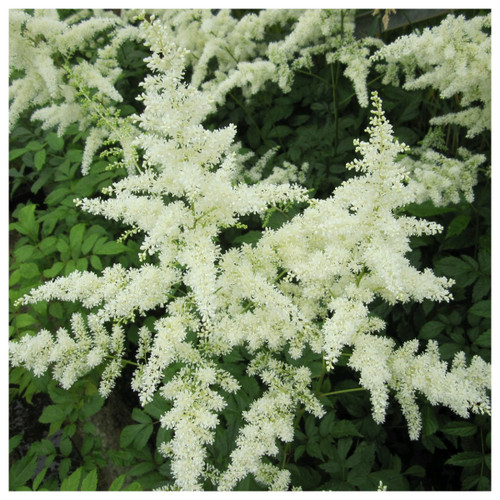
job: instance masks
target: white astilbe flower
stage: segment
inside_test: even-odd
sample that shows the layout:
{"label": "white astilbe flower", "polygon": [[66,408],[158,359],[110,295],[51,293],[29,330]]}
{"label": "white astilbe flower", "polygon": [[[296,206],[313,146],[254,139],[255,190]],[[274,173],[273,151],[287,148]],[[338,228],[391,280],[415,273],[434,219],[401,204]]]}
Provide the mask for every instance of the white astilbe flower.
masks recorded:
{"label": "white astilbe flower", "polygon": [[476,16],[468,20],[463,16],[450,15],[434,28],[425,28],[422,32],[400,37],[394,42],[384,47],[372,56],[372,61],[384,60],[388,65],[380,65],[379,69],[385,73],[383,83],[397,83],[399,68],[403,70],[405,79],[404,88],[410,90],[430,87],[438,90],[442,99],[459,96],[460,105],[465,110],[430,119],[432,124],[439,125],[451,123],[467,127],[467,137],[473,137],[485,130],[491,130],[491,39],[489,33],[491,26],[491,14],[484,16]]}
{"label": "white astilbe flower", "polygon": [[[106,17],[102,18],[96,17],[72,25],[60,20],[56,11],[45,11],[37,10],[31,15],[19,10],[11,10],[9,14],[9,36],[10,42],[9,61],[11,77],[16,71],[9,90],[9,99],[13,101],[10,110],[10,123],[11,127],[15,124],[20,113],[32,106],[41,107],[63,98],[66,104],[73,104],[75,100],[75,89],[64,81],[65,69],[54,65],[54,56],[58,54],[67,60],[74,51],[88,44],[92,45],[97,33],[112,29],[120,21],[116,18]],[[88,122],[83,111],[77,112],[77,108],[72,108],[73,113],[71,117],[72,122],[83,120],[82,131]],[[106,81],[106,89],[100,89],[105,97],[110,88]],[[113,98],[119,97],[113,87]],[[49,121],[47,126],[53,126],[53,121]],[[85,62],[87,70],[92,67]],[[71,108],[65,107],[68,113]],[[109,76],[116,79],[116,75]]]}
{"label": "white astilbe flower", "polygon": [[464,148],[459,148],[458,152],[459,158],[449,158],[433,149],[429,148],[415,151],[419,155],[416,160],[407,156],[400,161],[409,172],[409,185],[415,193],[417,203],[422,203],[430,199],[436,207],[452,203],[459,203],[461,194],[471,204],[474,199],[473,187],[477,184],[477,169],[485,160],[484,155],[477,154],[473,155]]}
{"label": "white astilbe flower", "polygon": [[434,405],[441,404],[448,407],[463,418],[469,417],[469,412],[480,413],[489,413],[490,409],[489,398],[487,392],[491,386],[491,366],[475,355],[467,368],[464,352],[460,352],[456,354],[449,371],[446,363],[441,360],[437,343],[429,340],[426,350],[420,354],[416,354],[418,347],[418,340],[407,342],[399,349],[392,353],[389,363],[391,375],[389,386],[396,391],[396,397],[402,407],[403,413],[407,420],[411,439],[418,439],[422,425],[416,402],[416,392],[423,394]]}
{"label": "white astilbe flower", "polygon": [[286,442],[292,442],[294,433],[293,419],[297,404],[303,403],[307,410],[319,418],[324,414],[324,410],[308,388],[311,381],[311,372],[305,367],[294,367],[278,361],[267,355],[256,357],[249,367],[249,374],[253,375],[258,374],[269,388],[261,397],[253,402],[248,410],[242,414],[246,423],[240,430],[236,442],[236,448],[231,454],[231,461],[228,467],[221,475],[218,482],[218,489],[224,491],[233,489],[237,483],[249,474],[253,474],[257,480],[263,483],[272,490],[283,490],[288,489],[290,478],[289,471],[280,469],[272,464],[267,464],[262,461],[263,456],[274,456],[278,454],[277,439]]}
{"label": "white astilbe flower", "polygon": [[[218,422],[218,414],[227,405],[222,396],[210,386],[218,384],[220,379],[225,380],[224,389],[228,388],[227,380],[232,378],[229,374],[200,359],[196,365],[187,366],[183,368],[166,384],[161,388],[161,393],[164,398],[173,402],[173,408],[163,415],[160,420],[162,427],[174,430],[174,438],[167,443],[163,444],[160,450],[164,455],[172,458],[171,468],[177,487],[187,491],[202,490],[200,480],[205,468],[206,445],[213,443],[215,437],[214,430]],[[237,390],[237,381],[233,378],[232,389]]]}
{"label": "white astilbe flower", "polygon": [[41,376],[52,364],[52,375],[60,384],[63,388],[68,389],[80,378],[89,372],[96,366],[104,362],[107,357],[111,359],[105,368],[99,390],[102,397],[107,397],[121,371],[122,360],[124,352],[124,333],[123,328],[116,324],[112,327],[111,332],[107,332],[97,320],[91,315],[88,320],[88,329],[81,314],[73,313],[71,320],[71,328],[72,336],[65,328],[60,328],[56,333],[55,338],[47,330],[42,330],[34,337],[26,335],[18,342],[10,342],[9,347],[10,361],[13,367],[22,364],[33,371],[36,376]]}
{"label": "white astilbe flower", "polygon": [[[85,146],[82,170],[84,174],[88,172],[93,155],[105,140],[121,143],[123,150],[127,169],[131,172],[136,168],[131,143],[135,135],[128,119],[108,118],[116,112],[115,105],[123,100],[115,85],[122,72],[117,61],[118,51],[126,40],[139,40],[139,32],[135,26],[126,25],[116,16],[110,12],[92,16],[90,12],[83,16],[73,16],[61,21],[56,10],[36,10],[32,15],[20,10],[10,10],[9,15],[9,29],[10,51],[9,123],[11,128],[16,124],[22,112],[30,110],[32,120],[40,120],[44,129],[56,128],[58,135],[62,135],[71,124],[77,124],[81,131],[90,130],[90,134]],[[86,49],[96,50],[96,59],[91,62],[74,57],[74,53]]]}
{"label": "white astilbe flower", "polygon": [[[244,96],[249,97],[262,90],[267,82],[274,82],[285,92],[290,92],[295,72],[311,68],[313,55],[325,54],[328,62],[339,61],[346,66],[345,76],[351,80],[360,104],[364,106],[368,105],[366,78],[370,64],[369,59],[371,47],[380,48],[382,41],[370,38],[354,40],[354,10],[344,10],[312,9],[308,10],[265,9],[256,14],[250,12],[237,21],[227,9],[213,13],[207,10],[180,10],[154,11],[165,26],[170,40],[189,50],[185,60],[192,68],[191,84],[211,93],[218,104],[223,103],[234,88],[241,88]],[[266,34],[276,26],[280,27],[281,39],[268,43],[264,42]],[[214,60],[218,61],[216,69],[211,71],[208,64]]]}

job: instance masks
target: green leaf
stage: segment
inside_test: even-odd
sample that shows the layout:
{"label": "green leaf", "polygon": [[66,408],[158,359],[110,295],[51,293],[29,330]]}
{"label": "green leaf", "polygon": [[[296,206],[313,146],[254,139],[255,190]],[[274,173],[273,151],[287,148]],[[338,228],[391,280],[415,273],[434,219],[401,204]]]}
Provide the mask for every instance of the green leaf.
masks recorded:
{"label": "green leaf", "polygon": [[72,194],[67,186],[62,186],[55,189],[48,194],[45,199],[45,203],[50,206],[57,205],[61,203],[63,199]]}
{"label": "green leaf", "polygon": [[349,420],[339,420],[334,425],[331,430],[332,437],[337,438],[354,436],[352,437],[363,437],[361,433],[357,429],[353,423]]}
{"label": "green leaf", "polygon": [[83,151],[80,149],[71,149],[67,151],[66,158],[71,162],[79,164],[81,163],[83,156]]}
{"label": "green leaf", "polygon": [[84,420],[88,419],[93,415],[97,413],[102,407],[104,405],[105,399],[96,392],[86,403],[81,410],[81,414]]}
{"label": "green leaf", "polygon": [[478,302],[486,296],[487,296],[490,291],[491,287],[491,280],[489,276],[480,276],[474,285],[473,290],[472,298],[474,302]]}
{"label": "green leaf", "polygon": [[97,489],[97,485],[98,479],[97,470],[93,469],[86,475],[82,481],[81,487],[80,490],[83,491],[96,491]]}
{"label": "green leaf", "polygon": [[409,475],[417,477],[423,478],[427,475],[426,474],[425,468],[419,465],[412,465],[402,474],[407,475]]}
{"label": "green leaf", "polygon": [[240,244],[244,243],[253,244],[258,242],[262,236],[263,233],[260,231],[248,231],[248,232],[235,238],[234,239],[232,243],[235,244]]}
{"label": "green leaf", "polygon": [[30,258],[33,254],[35,250],[34,246],[29,244],[25,244],[15,249],[14,254],[15,258],[20,261],[25,261]]}
{"label": "green leaf", "polygon": [[79,255],[85,231],[85,225],[83,222],[72,227],[70,231],[69,237],[69,241],[73,258],[75,258]]}
{"label": "green leaf", "polygon": [[88,455],[94,447],[95,443],[95,441],[94,436],[90,435],[86,435],[83,441],[80,452],[84,456]]}
{"label": "green leaf", "polygon": [[[478,272],[475,265],[472,265],[470,260],[464,260],[465,256],[461,258],[451,256],[445,257],[436,262],[434,267],[436,272],[441,275],[455,279],[458,286],[465,287],[473,283],[478,276]],[[474,263],[476,262],[472,259]]]}
{"label": "green leaf", "polygon": [[36,277],[40,275],[40,272],[37,264],[32,262],[27,262],[29,263],[25,263],[21,264],[20,268],[20,272],[22,277],[29,280]]}
{"label": "green leaf", "polygon": [[62,262],[55,262],[50,268],[43,271],[43,276],[47,278],[53,278],[59,275],[63,269],[65,264]]}
{"label": "green leaf", "polygon": [[133,441],[136,435],[138,425],[134,424],[133,425],[129,425],[124,427],[121,432],[120,437],[120,447],[125,448],[129,446]]}
{"label": "green leaf", "polygon": [[109,491],[117,491],[121,490],[122,487],[127,476],[127,474],[122,474],[113,480],[113,481],[109,487]]}
{"label": "green leaf", "polygon": [[19,445],[23,438],[23,434],[17,434],[9,439],[9,454]]}
{"label": "green leaf", "polygon": [[78,491],[79,489],[82,473],[82,468],[80,467],[74,471],[71,475],[63,480],[61,484],[60,491]]}
{"label": "green leaf", "polygon": [[152,423],[150,424],[139,424],[141,428],[138,430],[137,434],[134,439],[134,446],[138,449],[142,449],[147,443],[149,439],[153,432],[153,427]]}
{"label": "green leaf", "polygon": [[21,148],[19,149],[14,149],[9,151],[9,161],[12,161],[17,158],[23,155],[28,150],[25,148]]}
{"label": "green leaf", "polygon": [[140,476],[145,474],[155,469],[156,467],[155,463],[153,462],[143,462],[133,466],[129,471],[128,474],[131,476]]}
{"label": "green leaf", "polygon": [[120,243],[113,241],[107,241],[109,242],[99,244],[99,242],[94,246],[93,253],[100,255],[113,255],[121,253],[126,250],[126,246]]}
{"label": "green leaf", "polygon": [[32,151],[37,151],[43,149],[43,144],[42,144],[38,141],[31,141],[27,144],[26,148],[27,150]]}
{"label": "green leaf", "polygon": [[464,421],[465,422],[449,422],[441,428],[442,432],[449,435],[463,437],[472,436],[476,434],[477,430],[477,426],[473,423]]}
{"label": "green leaf", "polygon": [[26,455],[21,459],[13,463],[13,464],[9,471],[9,490],[16,490],[25,485],[27,481],[31,479],[36,471],[37,461],[37,456],[32,456]]}
{"label": "green leaf", "polygon": [[454,455],[444,463],[448,465],[453,465],[463,467],[468,467],[478,465],[480,465],[482,461],[482,454],[478,451],[467,451],[463,452],[460,452]]}
{"label": "green leaf", "polygon": [[441,322],[435,321],[431,321],[424,324],[421,329],[419,333],[418,338],[426,340],[433,339],[439,335],[443,330],[447,326]]}
{"label": "green leaf", "polygon": [[61,405],[47,405],[44,409],[40,417],[39,418],[39,422],[43,423],[47,423],[58,422],[63,421],[66,417],[66,413]]}
{"label": "green leaf", "polygon": [[132,411],[132,419],[136,421],[137,422],[144,424],[148,424],[152,422],[152,419],[143,411],[138,408],[134,408]]}
{"label": "green leaf", "polygon": [[467,215],[457,215],[450,223],[446,234],[446,238],[447,238],[461,234],[467,227],[470,223],[471,217]]}
{"label": "green leaf", "polygon": [[99,237],[99,234],[93,233],[95,234],[86,235],[86,236],[81,246],[81,251],[83,255],[88,254],[91,249]]}
{"label": "green leaf", "polygon": [[23,313],[15,316],[15,326],[19,329],[25,328],[26,327],[30,325],[36,324],[37,322],[36,318],[35,318],[29,314],[25,313]]}
{"label": "green leaf", "polygon": [[491,330],[487,330],[487,331],[478,336],[475,340],[474,344],[484,348],[491,348]]}
{"label": "green leaf", "polygon": [[70,439],[66,437],[66,438],[61,439],[59,446],[60,451],[63,456],[67,456],[71,453],[72,447],[72,443],[71,439]]}
{"label": "green leaf", "polygon": [[423,435],[428,436],[434,434],[439,428],[439,424],[436,416],[434,408],[431,406],[427,405],[422,408],[422,413]]}
{"label": "green leaf", "polygon": [[44,149],[37,151],[34,156],[34,165],[36,169],[40,171],[43,167],[45,163],[46,157],[46,152]]}
{"label": "green leaf", "polygon": [[96,255],[91,255],[90,258],[90,262],[93,268],[97,270],[102,270],[103,268],[103,266],[100,258]]}
{"label": "green leaf", "polygon": [[62,150],[64,146],[64,139],[56,134],[52,132],[47,135],[46,140],[47,138],[47,142],[51,149],[57,152]]}
{"label": "green leaf", "polygon": [[38,230],[39,225],[36,219],[35,214],[36,204],[30,204],[21,208],[17,214],[18,223],[14,224],[17,231],[29,237],[34,240],[37,240]]}
{"label": "green leaf", "polygon": [[37,490],[44,478],[48,469],[48,467],[46,466],[40,471],[34,479],[33,482],[33,490]]}
{"label": "green leaf", "polygon": [[338,454],[341,461],[344,461],[346,458],[348,453],[351,448],[353,442],[353,438],[342,438],[338,440],[337,445]]}
{"label": "green leaf", "polygon": [[489,300],[483,300],[481,301],[476,303],[470,308],[468,312],[484,318],[491,318],[491,301]]}

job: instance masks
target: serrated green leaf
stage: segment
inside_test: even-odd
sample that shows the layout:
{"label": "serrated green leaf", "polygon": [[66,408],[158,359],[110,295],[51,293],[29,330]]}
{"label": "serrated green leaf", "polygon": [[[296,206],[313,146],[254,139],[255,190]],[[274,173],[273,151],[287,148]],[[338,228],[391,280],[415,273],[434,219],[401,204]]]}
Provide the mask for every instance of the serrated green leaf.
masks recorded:
{"label": "serrated green leaf", "polygon": [[71,149],[67,151],[66,158],[71,162],[79,164],[81,163],[83,156],[83,151],[80,149]]}
{"label": "serrated green leaf", "polygon": [[34,479],[33,482],[33,489],[34,491],[38,489],[45,476],[48,469],[48,467],[46,466],[40,471]]}
{"label": "serrated green leaf", "polygon": [[473,283],[478,276],[478,272],[475,266],[461,258],[450,256],[449,257],[445,257],[436,262],[434,268],[438,274],[454,279],[458,286],[464,287]]}
{"label": "serrated green leaf", "polygon": [[33,262],[30,262],[21,264],[19,269],[22,277],[29,280],[36,277],[40,275],[40,272],[37,264]]}
{"label": "serrated green leaf", "polygon": [[141,476],[155,469],[157,467],[156,466],[154,462],[143,462],[133,466],[129,471],[128,474],[131,476]]}
{"label": "serrated green leaf", "polygon": [[34,156],[34,165],[36,169],[40,171],[43,167],[45,164],[46,157],[46,153],[45,148],[41,150],[37,151]]}
{"label": "serrated green leaf", "polygon": [[467,215],[457,215],[450,223],[446,234],[446,238],[447,238],[461,234],[467,227],[470,223],[471,217]]}
{"label": "serrated green leaf", "polygon": [[49,278],[53,278],[59,275],[61,275],[60,274],[64,267],[64,263],[62,262],[55,262],[50,268],[43,271],[43,273],[44,277]]}
{"label": "serrated green leaf", "polygon": [[15,316],[15,326],[19,329],[25,328],[26,327],[37,323],[37,320],[31,315],[27,313],[23,313]]}
{"label": "serrated green leaf", "polygon": [[482,347],[487,348],[491,348],[491,330],[488,330],[480,335],[476,338],[474,343],[479,346]]}
{"label": "serrated green leaf", "polygon": [[13,161],[14,160],[26,153],[27,149],[28,148],[19,148],[17,149],[13,149],[9,151],[9,161]]}
{"label": "serrated green leaf", "polygon": [[412,465],[402,474],[407,475],[409,475],[417,477],[423,478],[427,475],[426,474],[425,468],[419,465]]}
{"label": "serrated green leaf", "polygon": [[109,491],[120,491],[122,487],[127,476],[127,474],[123,474],[114,479],[109,488]]}
{"label": "serrated green leaf", "polygon": [[76,258],[80,254],[80,250],[82,245],[83,238],[86,228],[84,223],[79,223],[71,228],[69,235],[69,241],[73,258]]}
{"label": "serrated green leaf", "polygon": [[66,438],[61,439],[59,446],[60,451],[63,456],[69,456],[72,450],[72,441],[68,437],[64,437]]}
{"label": "serrated green leaf", "polygon": [[66,416],[66,413],[61,405],[50,405],[45,407],[40,417],[39,418],[39,422],[44,423],[59,422],[64,420]]}
{"label": "serrated green leaf", "polygon": [[25,261],[30,258],[33,254],[35,250],[34,246],[29,244],[25,244],[15,249],[14,254],[15,258],[20,261]]}
{"label": "serrated green leaf", "polygon": [[142,491],[142,489],[141,484],[137,481],[135,481],[125,487],[122,491]]}
{"label": "serrated green leaf", "polygon": [[429,321],[423,325],[419,333],[418,338],[426,340],[433,339],[439,335],[444,329],[447,326],[441,322],[435,321]]}
{"label": "serrated green leaf", "polygon": [[152,419],[143,411],[138,408],[134,408],[132,411],[132,419],[136,421],[137,422],[144,424],[148,424],[152,422]]}
{"label": "serrated green leaf", "polygon": [[484,318],[491,318],[491,301],[489,300],[483,300],[481,301],[476,303],[470,308],[468,312]]}
{"label": "serrated green leaf", "polygon": [[102,270],[103,268],[103,266],[100,258],[96,255],[91,255],[90,258],[90,262],[93,268],[97,270]]}
{"label": "serrated green leaf", "polygon": [[97,489],[98,478],[97,471],[96,469],[93,469],[84,477],[82,481],[80,490],[83,491],[96,491]]}
{"label": "serrated green leaf", "polygon": [[472,298],[475,303],[479,301],[489,294],[491,287],[491,281],[490,277],[486,276],[480,276],[474,285],[473,289]]}
{"label": "serrated green leaf", "polygon": [[26,455],[21,459],[13,463],[9,471],[9,490],[17,490],[21,487],[25,485],[33,476],[36,470],[37,462],[37,456],[30,456]]}
{"label": "serrated green leaf", "polygon": [[56,134],[52,132],[47,135],[46,140],[47,138],[47,142],[51,149],[57,152],[62,150],[64,146],[64,139]]}
{"label": "serrated green leaf", "polygon": [[88,419],[93,415],[97,413],[102,407],[104,405],[105,399],[96,392],[93,397],[91,397],[81,409],[81,414],[84,420]]}
{"label": "serrated green leaf", "polygon": [[471,422],[449,422],[444,425],[441,429],[444,433],[449,435],[462,437],[471,436],[475,435],[477,431],[477,426]]}
{"label": "serrated green leaf", "polygon": [[460,452],[454,455],[445,462],[448,465],[453,465],[463,467],[468,467],[477,465],[481,464],[482,460],[482,456],[480,452],[476,451],[467,451],[463,452]]}
{"label": "serrated green leaf", "polygon": [[438,423],[434,408],[428,405],[427,405],[422,408],[422,414],[423,434],[427,436],[434,434],[439,428],[439,423]]}
{"label": "serrated green leaf", "polygon": [[70,476],[64,479],[61,484],[60,491],[78,491],[80,485],[82,473],[82,468],[80,467],[74,471]]}
{"label": "serrated green leaf", "polygon": [[23,434],[17,434],[9,439],[9,454],[19,445],[23,438]]}
{"label": "serrated green leaf", "polygon": [[336,438],[347,437],[363,437],[361,433],[357,429],[353,423],[349,420],[339,420],[334,425],[331,430],[332,437]]}
{"label": "serrated green leaf", "polygon": [[81,251],[84,255],[88,253],[96,242],[99,237],[99,234],[93,233],[94,234],[86,235],[84,240],[81,246]]}
{"label": "serrated green leaf", "polygon": [[101,244],[96,243],[93,250],[94,253],[100,255],[115,255],[123,252],[126,250],[126,246],[121,243],[114,241],[108,241]]}

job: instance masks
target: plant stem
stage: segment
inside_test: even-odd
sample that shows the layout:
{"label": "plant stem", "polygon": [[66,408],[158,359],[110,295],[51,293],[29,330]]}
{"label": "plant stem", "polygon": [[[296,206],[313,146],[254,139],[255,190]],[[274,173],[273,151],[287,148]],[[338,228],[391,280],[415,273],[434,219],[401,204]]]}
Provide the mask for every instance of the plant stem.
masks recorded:
{"label": "plant stem", "polygon": [[365,388],[361,387],[357,388],[356,388],[341,390],[335,391],[327,393],[319,394],[318,396],[319,398],[329,396],[336,395],[340,394],[354,392],[367,390]]}

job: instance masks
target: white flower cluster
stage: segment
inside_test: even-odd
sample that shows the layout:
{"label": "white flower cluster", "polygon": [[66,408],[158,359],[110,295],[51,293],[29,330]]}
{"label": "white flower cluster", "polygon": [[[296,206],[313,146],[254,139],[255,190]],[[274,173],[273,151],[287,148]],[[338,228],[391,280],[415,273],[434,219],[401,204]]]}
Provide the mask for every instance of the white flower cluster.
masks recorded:
{"label": "white flower cluster", "polygon": [[53,363],[52,376],[60,383],[63,388],[68,389],[81,377],[97,366],[107,363],[102,374],[99,391],[103,397],[108,397],[115,384],[116,378],[121,374],[125,343],[125,334],[123,328],[115,323],[109,331],[96,316],[89,315],[87,319],[88,331],[82,314],[74,313],[71,320],[71,326],[72,336],[65,328],[60,328],[56,333],[55,338],[46,330],[42,330],[35,336],[26,335],[18,342],[10,342],[10,357],[12,366],[17,366],[22,364],[34,372],[35,376],[41,376]]}
{"label": "white flower cluster", "polygon": [[[354,40],[354,10],[328,10],[316,9],[308,10],[277,10],[263,10],[256,14],[250,13],[237,20],[226,9],[213,13],[207,10],[158,11],[157,15],[170,30],[169,36],[180,46],[185,47],[190,51],[186,61],[193,67],[191,82],[194,86],[210,92],[218,103],[224,102],[228,93],[236,87],[241,88],[245,96],[249,97],[262,89],[267,82],[276,82],[284,92],[290,92],[296,70],[311,69],[315,55],[325,55],[328,63],[338,61],[346,66],[345,76],[351,80],[361,106],[368,106],[368,94],[366,86],[366,78],[370,65],[369,59],[371,47],[379,48],[382,44],[381,40],[370,38]],[[265,44],[265,35],[275,31],[277,25],[280,29],[281,39]],[[216,69],[210,70],[210,64],[216,61]]]}
{"label": "white flower cluster", "polygon": [[222,473],[218,481],[218,489],[224,491],[231,490],[251,472],[257,480],[273,490],[281,491],[289,488],[290,473],[271,464],[262,461],[262,456],[276,456],[280,450],[276,445],[276,439],[286,442],[292,442],[294,434],[293,422],[297,404],[302,403],[307,410],[319,418],[324,415],[324,411],[308,388],[311,381],[311,373],[307,367],[295,367],[279,362],[267,354],[258,355],[251,363],[247,372],[251,375],[259,375],[269,388],[260,398],[254,401],[248,411],[242,414],[247,423],[240,430],[236,442],[236,448],[231,454],[229,467]]}
{"label": "white flower cluster", "polygon": [[[264,182],[243,183],[244,157],[236,152],[234,126],[209,131],[201,124],[217,103],[209,93],[183,81],[184,70],[194,54],[203,61],[194,74],[202,88],[208,62],[215,53],[222,62],[223,49],[207,42],[208,33],[234,26],[234,37],[241,36],[239,24],[228,20],[224,10],[215,15],[200,11],[164,14],[185,23],[190,29],[152,17],[142,23],[138,32],[152,52],[146,63],[150,72],[142,82],[144,111],[134,118],[137,131],[130,143],[143,154],[139,168],[105,190],[105,197],[76,201],[85,212],[122,222],[143,235],[140,266],[134,269],[115,264],[101,273],[79,272],[48,282],[17,301],[23,305],[45,300],[79,301],[90,314],[72,316],[71,332],[61,328],[54,336],[45,330],[10,343],[11,365],[23,364],[40,376],[52,364],[54,377],[66,388],[94,367],[104,365],[100,393],[107,397],[124,363],[125,324],[150,311],[163,312],[151,328],[141,326],[132,385],[144,406],[158,392],[173,405],[161,418],[161,426],[173,430],[173,438],[160,449],[170,460],[176,489],[199,490],[207,476],[221,490],[232,489],[249,474],[271,489],[287,489],[290,475],[272,462],[279,450],[277,441],[292,442],[294,415],[299,404],[318,418],[325,412],[310,388],[311,372],[299,362],[306,347],[323,354],[327,368],[332,371],[345,346],[353,350],[348,365],[360,374],[360,384],[370,392],[375,422],[384,422],[390,391],[394,391],[408,421],[411,439],[418,436],[421,424],[415,400],[418,392],[435,404],[444,404],[460,415],[489,410],[490,366],[477,357],[467,367],[463,353],[457,355],[450,369],[440,359],[434,342],[420,355],[416,341],[399,346],[382,332],[385,323],[370,312],[370,304],[379,297],[390,304],[424,300],[449,301],[452,281],[412,267],[407,257],[411,236],[436,233],[442,228],[434,223],[399,214],[402,206],[423,200],[424,166],[396,159],[409,148],[395,140],[376,92],[372,96],[373,106],[367,140],[354,142],[361,157],[346,166],[358,173],[338,187],[326,200],[309,200],[306,189],[290,182],[277,171]],[[213,470],[207,466],[207,446],[214,442],[219,415],[227,404],[224,394],[239,391],[238,381],[220,366],[220,358],[240,345],[253,357],[246,374],[259,377],[269,388],[249,405],[226,470]],[[284,87],[289,83],[285,67],[298,53],[306,60],[338,28],[339,14],[320,11],[301,13],[285,12],[262,14],[268,25],[294,19],[294,31],[268,52],[270,62],[284,48],[284,61],[274,60]],[[264,217],[270,208],[302,202],[308,207],[277,230],[266,229],[257,243],[223,250],[217,241],[223,229],[241,226],[241,216],[256,214]],[[464,190],[452,163],[439,159],[452,184],[431,198],[452,200],[457,188]],[[248,46],[249,54],[234,52],[240,58],[259,54],[259,16],[253,15],[244,22],[255,38]],[[338,59],[349,67],[356,64],[352,51],[339,49]],[[260,161],[250,175],[256,181],[269,155]],[[298,362],[295,367],[280,360],[285,350]],[[181,367],[165,382],[165,370],[177,363]],[[480,158],[470,157],[471,173]],[[198,46],[193,26],[199,26]],[[311,51],[296,51],[301,47],[312,46]],[[361,80],[356,91],[363,94]]]}
{"label": "white flower cluster", "polygon": [[459,158],[450,158],[428,147],[428,149],[416,150],[417,156],[415,160],[408,155],[400,161],[408,170],[410,178],[409,182],[416,195],[415,202],[420,203],[430,200],[438,207],[452,203],[459,203],[461,194],[469,203],[474,200],[473,188],[477,183],[477,168],[486,161],[484,155],[472,154],[464,148],[458,148]]}
{"label": "white flower cluster", "polygon": [[406,89],[420,89],[430,87],[439,91],[441,99],[457,96],[463,110],[431,119],[432,124],[441,125],[451,123],[467,128],[467,137],[474,137],[483,131],[491,129],[491,39],[489,33],[491,26],[491,14],[484,16],[476,16],[468,20],[463,16],[449,15],[440,25],[430,29],[426,28],[423,32],[401,37],[391,44],[382,48],[372,56],[372,61],[384,60],[388,65],[381,65],[381,70],[385,72],[383,83],[398,83],[398,73],[401,68],[404,73]]}
{"label": "white flower cluster", "polygon": [[[31,119],[42,121],[42,128],[49,129],[56,126],[59,136],[73,123],[78,124],[80,131],[91,130],[87,141],[82,168],[86,174],[93,155],[106,139],[119,140],[111,127],[102,125],[93,129],[93,122],[99,118],[99,109],[105,109],[114,114],[114,106],[123,100],[115,85],[122,71],[116,60],[118,50],[126,40],[138,38],[137,27],[125,24],[111,12],[101,12],[86,19],[78,15],[63,21],[56,10],[36,10],[31,15],[22,10],[10,10],[9,15],[9,62],[10,72],[9,101],[9,124],[12,129],[23,111],[32,110]],[[97,57],[92,63],[74,58],[75,52],[97,49]],[[93,94],[92,99],[88,96],[88,103],[82,103],[79,94],[83,90]],[[124,154],[129,153],[124,142]],[[105,45],[106,37],[111,40]]]}

